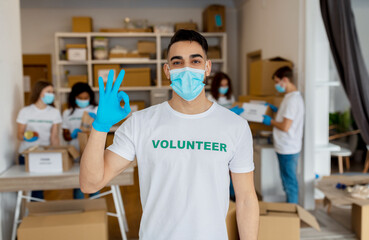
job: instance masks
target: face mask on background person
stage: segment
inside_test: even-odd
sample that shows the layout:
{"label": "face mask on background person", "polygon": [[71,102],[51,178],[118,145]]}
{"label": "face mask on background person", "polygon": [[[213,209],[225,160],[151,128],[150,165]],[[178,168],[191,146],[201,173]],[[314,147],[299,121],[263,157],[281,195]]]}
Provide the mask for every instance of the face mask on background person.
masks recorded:
{"label": "face mask on background person", "polygon": [[220,87],[219,89],[219,93],[223,95],[225,95],[228,91],[229,87]]}
{"label": "face mask on background person", "polygon": [[283,93],[286,91],[285,87],[281,86],[280,83],[276,83],[278,84],[275,84],[275,87],[278,92]]}
{"label": "face mask on background person", "polygon": [[90,102],[90,100],[81,100],[77,98],[76,97],[75,103],[76,101],[77,106],[81,108],[85,108],[85,107],[89,106]]}
{"label": "face mask on background person", "polygon": [[188,67],[183,68],[170,70],[170,74],[171,86],[176,93],[182,98],[187,101],[191,101],[195,99],[199,96],[205,85],[203,82],[204,80],[205,70],[192,68]]}
{"label": "face mask on background person", "polygon": [[41,98],[44,103],[48,105],[53,103],[54,99],[54,97],[55,97],[53,93],[45,93],[44,97],[42,98]]}

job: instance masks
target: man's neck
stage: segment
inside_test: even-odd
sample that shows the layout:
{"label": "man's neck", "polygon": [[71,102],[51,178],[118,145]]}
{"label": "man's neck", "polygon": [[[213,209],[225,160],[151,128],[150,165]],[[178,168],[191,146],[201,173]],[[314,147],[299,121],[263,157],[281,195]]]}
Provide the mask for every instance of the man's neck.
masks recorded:
{"label": "man's neck", "polygon": [[187,101],[183,99],[178,95],[174,92],[173,93],[173,97],[168,102],[170,105],[174,110],[184,114],[199,114],[206,111],[207,110],[212,106],[212,102],[207,99],[205,95],[205,91],[203,90],[197,98],[192,101]]}
{"label": "man's neck", "polygon": [[287,86],[286,91],[286,93],[289,93],[297,91],[297,89],[295,85],[291,83]]}

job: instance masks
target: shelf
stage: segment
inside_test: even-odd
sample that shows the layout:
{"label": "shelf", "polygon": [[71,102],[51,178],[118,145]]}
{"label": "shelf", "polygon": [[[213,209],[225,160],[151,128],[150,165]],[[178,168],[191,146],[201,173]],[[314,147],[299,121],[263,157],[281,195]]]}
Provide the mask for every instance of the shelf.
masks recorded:
{"label": "shelf", "polygon": [[[173,89],[169,86],[161,86],[163,87],[151,86],[141,87],[137,86],[139,87],[123,87],[119,88],[119,91],[148,91],[158,89],[172,90]],[[62,93],[67,93],[71,92],[71,88],[65,87],[63,87],[59,89],[58,88],[57,92]],[[92,90],[96,92],[100,91],[99,90],[99,88],[97,87],[92,87]],[[210,86],[205,86],[205,89],[208,90],[210,89]]]}
{"label": "shelf", "polygon": [[316,81],[315,86],[340,86],[340,82],[338,81],[322,81],[321,82],[317,82]]}
{"label": "shelf", "polygon": [[336,151],[340,151],[341,149],[341,147],[337,145],[330,143],[326,144],[320,145],[316,145],[316,151],[330,151],[328,152]]}
{"label": "shelf", "polygon": [[[85,33],[63,32],[58,32],[54,34],[56,37],[73,38],[84,38],[89,36],[92,37],[157,37],[155,36],[164,37],[172,37],[174,34],[174,32],[170,33],[165,33],[145,32],[141,32],[143,33],[137,32],[93,32]],[[223,37],[227,34],[224,32],[199,32],[205,37]]]}
{"label": "shelf", "polygon": [[89,63],[86,61],[73,61],[61,60],[63,61],[58,61],[57,64],[60,65],[86,65]]}
{"label": "shelf", "polygon": [[92,60],[91,63],[94,64],[156,64],[157,62],[157,60],[149,59],[131,58],[127,58],[129,59],[123,59],[105,60]]}

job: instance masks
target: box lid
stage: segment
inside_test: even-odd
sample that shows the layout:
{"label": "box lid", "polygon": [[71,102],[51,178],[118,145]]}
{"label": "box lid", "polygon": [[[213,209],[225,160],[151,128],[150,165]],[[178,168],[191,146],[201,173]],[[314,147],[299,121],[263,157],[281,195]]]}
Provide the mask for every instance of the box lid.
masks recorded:
{"label": "box lid", "polygon": [[83,212],[96,211],[107,211],[106,200],[103,198],[97,199],[92,200],[88,199],[72,200],[61,200],[42,202],[28,202],[27,207],[29,211],[29,216],[55,215],[56,214],[66,214]]}
{"label": "box lid", "polygon": [[77,159],[80,155],[80,154],[76,149],[75,147],[70,145],[68,146],[41,146],[37,145],[29,148],[22,152],[22,154],[28,154],[34,152],[34,153],[47,152],[62,152],[67,151],[72,158],[73,159]]}
{"label": "box lid", "polygon": [[261,215],[272,215],[276,214],[288,216],[289,215],[293,215],[297,216],[304,222],[315,229],[319,231],[320,231],[320,227],[315,217],[299,205],[287,203],[283,203],[263,202],[259,202],[260,214]]}

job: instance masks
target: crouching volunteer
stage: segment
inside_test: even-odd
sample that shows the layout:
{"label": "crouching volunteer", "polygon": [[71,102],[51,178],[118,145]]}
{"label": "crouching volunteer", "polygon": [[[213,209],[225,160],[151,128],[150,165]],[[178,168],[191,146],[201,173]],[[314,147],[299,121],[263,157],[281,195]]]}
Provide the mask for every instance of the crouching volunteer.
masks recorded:
{"label": "crouching volunteer", "polygon": [[[254,164],[253,159],[252,137],[247,121],[225,108],[208,100],[205,95],[204,86],[205,77],[211,73],[211,63],[206,56],[208,47],[206,39],[197,32],[190,30],[179,30],[172,38],[168,47],[168,63],[164,65],[164,72],[171,81],[174,96],[168,101],[136,112],[123,123],[115,133],[113,144],[104,151],[105,140],[110,127],[126,117],[130,112],[128,94],[118,91],[124,77],[124,69],[120,72],[113,86],[114,72],[109,73],[107,85],[104,90],[103,80],[99,78],[100,98],[97,114],[89,140],[82,156],[80,177],[81,189],[86,193],[93,193],[105,186],[109,181],[127,168],[136,156],[138,165],[143,212],[139,234],[141,240],[163,239],[190,240],[203,239],[228,240],[225,220],[229,202],[230,171],[235,190],[238,228],[241,239],[257,239],[259,211],[258,203],[254,188],[253,177]],[[126,103],[123,108],[119,105],[122,100]]]}

